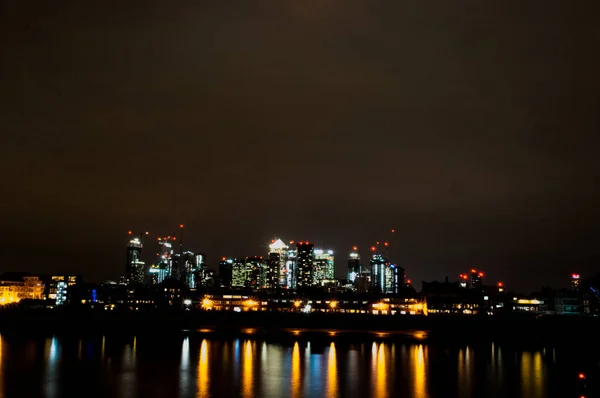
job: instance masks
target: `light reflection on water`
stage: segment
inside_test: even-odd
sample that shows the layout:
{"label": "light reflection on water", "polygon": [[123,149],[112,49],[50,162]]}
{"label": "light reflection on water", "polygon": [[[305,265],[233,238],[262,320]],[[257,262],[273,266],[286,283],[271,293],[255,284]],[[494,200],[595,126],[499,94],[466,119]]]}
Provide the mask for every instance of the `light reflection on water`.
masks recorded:
{"label": "light reflection on water", "polygon": [[[66,397],[66,388],[76,388],[80,378],[82,393],[78,396],[89,396],[85,391],[110,385],[115,390],[112,396],[125,397],[139,396],[141,386],[156,383],[173,386],[173,396],[202,398],[207,397],[238,396],[250,398],[269,397],[400,397],[424,398],[433,396],[466,398],[480,396],[481,391],[492,391],[490,397],[506,396],[501,390],[507,382],[513,397],[545,398],[552,389],[548,368],[554,366],[554,351],[543,357],[542,351],[521,351],[507,349],[496,344],[479,347],[467,346],[455,349],[441,348],[426,344],[407,344],[385,341],[350,344],[338,339],[308,341],[296,336],[294,340],[275,343],[252,338],[220,340],[191,335],[177,338],[160,349],[156,340],[137,337],[116,342],[110,338],[76,339],[71,342],[66,338],[55,337],[14,346],[4,336],[0,336],[0,398],[15,396],[32,396],[13,389],[8,393],[11,363],[18,360],[31,365],[28,369],[18,368],[39,384],[44,397]],[[150,390],[144,397],[158,396],[159,392]],[[40,348],[32,353],[31,344]]]}

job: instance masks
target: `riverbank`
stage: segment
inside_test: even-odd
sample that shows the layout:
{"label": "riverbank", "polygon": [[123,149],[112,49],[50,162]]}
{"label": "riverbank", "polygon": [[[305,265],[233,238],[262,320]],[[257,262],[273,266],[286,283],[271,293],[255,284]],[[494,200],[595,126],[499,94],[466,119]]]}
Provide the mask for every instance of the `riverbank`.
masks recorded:
{"label": "riverbank", "polygon": [[373,334],[380,337],[446,340],[515,340],[557,342],[573,342],[589,344],[599,344],[597,337],[600,333],[600,317],[561,316],[530,317],[512,316],[386,316],[380,315],[315,313],[308,315],[293,313],[265,312],[232,312],[171,310],[167,311],[110,311],[29,309],[4,311],[0,312],[0,333],[152,333],[188,330],[227,334],[232,333],[273,334],[305,333],[324,334]]}

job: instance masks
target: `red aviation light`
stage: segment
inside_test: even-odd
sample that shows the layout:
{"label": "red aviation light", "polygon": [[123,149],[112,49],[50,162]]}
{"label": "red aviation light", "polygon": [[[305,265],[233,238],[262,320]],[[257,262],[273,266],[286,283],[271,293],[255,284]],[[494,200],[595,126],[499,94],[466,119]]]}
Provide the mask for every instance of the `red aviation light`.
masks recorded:
{"label": "red aviation light", "polygon": [[388,242],[386,242],[383,244],[387,247],[389,245]]}
{"label": "red aviation light", "polygon": [[498,282],[498,287],[503,287],[503,282]]}
{"label": "red aviation light", "polygon": [[471,269],[471,273],[476,273],[477,272],[476,269]]}
{"label": "red aviation light", "polygon": [[480,272],[479,275],[479,277],[484,277],[484,273],[482,272]]}
{"label": "red aviation light", "polygon": [[372,246],[371,249],[372,251],[376,251],[376,247],[374,246]]}
{"label": "red aviation light", "polygon": [[128,232],[128,235],[132,235],[132,231],[130,229]]}
{"label": "red aviation light", "polygon": [[357,246],[354,246],[353,249],[355,251],[359,250],[358,249]]}
{"label": "red aviation light", "polygon": [[179,228],[180,226],[180,228],[184,228],[184,224],[180,224]]}

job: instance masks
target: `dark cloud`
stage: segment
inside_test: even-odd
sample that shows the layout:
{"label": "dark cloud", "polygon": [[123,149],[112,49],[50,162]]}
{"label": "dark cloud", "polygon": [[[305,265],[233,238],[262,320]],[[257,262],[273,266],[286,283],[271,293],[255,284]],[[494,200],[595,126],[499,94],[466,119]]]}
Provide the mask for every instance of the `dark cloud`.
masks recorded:
{"label": "dark cloud", "polygon": [[343,275],[345,249],[384,238],[391,226],[398,229],[393,254],[415,280],[439,278],[473,266],[485,268],[489,276],[521,288],[534,288],[543,283],[564,284],[569,272],[598,273],[598,176],[600,60],[596,50],[600,41],[596,3],[552,1],[485,3],[470,1],[427,3],[325,1],[309,3],[296,1],[215,3],[111,2],[3,2],[0,6],[0,161],[5,179],[0,200],[4,254],[2,269],[81,271],[92,279],[114,278],[123,271],[125,231],[131,228],[169,234],[181,221],[187,224],[186,242],[211,256],[262,254],[273,235],[312,240],[339,252],[337,273]]}

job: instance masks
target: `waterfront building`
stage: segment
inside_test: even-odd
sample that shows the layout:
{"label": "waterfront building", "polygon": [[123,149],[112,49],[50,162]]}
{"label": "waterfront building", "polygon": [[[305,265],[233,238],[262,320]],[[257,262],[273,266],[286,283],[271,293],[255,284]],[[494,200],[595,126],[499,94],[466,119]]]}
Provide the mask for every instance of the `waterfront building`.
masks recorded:
{"label": "waterfront building", "polygon": [[68,303],[68,297],[69,293],[79,286],[82,281],[81,275],[53,275],[46,281],[46,295],[49,300],[54,300],[57,306],[63,305]]}
{"label": "waterfront building", "polygon": [[4,305],[18,302],[23,299],[43,299],[44,284],[40,277],[18,272],[9,272],[0,275],[0,305]]}

